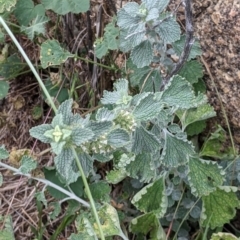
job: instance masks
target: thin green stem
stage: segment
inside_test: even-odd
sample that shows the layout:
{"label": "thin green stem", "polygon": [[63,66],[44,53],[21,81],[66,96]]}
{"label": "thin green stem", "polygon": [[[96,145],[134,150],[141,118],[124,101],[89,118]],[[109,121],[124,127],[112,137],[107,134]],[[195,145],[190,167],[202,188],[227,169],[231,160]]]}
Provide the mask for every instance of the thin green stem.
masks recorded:
{"label": "thin green stem", "polygon": [[47,90],[44,84],[36,70],[30,60],[21,46],[6,23],[5,23],[4,19],[0,16],[0,22],[6,31],[9,35],[12,40],[15,44],[18,49],[29,66],[32,72],[36,78],[39,84],[47,98],[50,105],[56,114],[57,110],[57,109],[53,101],[53,100]]}
{"label": "thin green stem", "polygon": [[[173,216],[169,229],[167,235],[167,240],[169,237],[170,233],[172,229],[173,222],[175,218],[177,212],[179,208],[181,202],[183,198],[185,190],[185,186],[182,192],[181,198],[179,200]],[[177,232],[176,233],[177,235]]]}
{"label": "thin green stem", "polygon": [[75,159],[81,175],[83,182],[85,187],[86,193],[90,202],[90,203],[93,213],[94,216],[99,229],[100,237],[102,240],[106,240],[105,239],[102,228],[98,215],[95,205],[90,189],[86,178],[82,167],[80,162],[78,156],[74,147],[72,147],[72,150],[74,154]]}
{"label": "thin green stem", "polygon": [[9,25],[17,28],[22,28],[20,26],[8,21],[4,21]]}
{"label": "thin green stem", "polygon": [[185,215],[183,219],[182,220],[182,221],[178,227],[178,228],[173,238],[173,240],[177,239],[177,235],[182,225],[187,218],[190,213],[192,210],[196,205],[201,198],[198,198],[197,200]]}
{"label": "thin green stem", "polygon": [[83,61],[94,64],[107,69],[110,70],[115,70],[113,71],[119,70],[114,67],[110,67],[106,65],[96,62],[92,61],[93,60],[88,60],[88,59],[77,56],[74,57],[76,58]]}

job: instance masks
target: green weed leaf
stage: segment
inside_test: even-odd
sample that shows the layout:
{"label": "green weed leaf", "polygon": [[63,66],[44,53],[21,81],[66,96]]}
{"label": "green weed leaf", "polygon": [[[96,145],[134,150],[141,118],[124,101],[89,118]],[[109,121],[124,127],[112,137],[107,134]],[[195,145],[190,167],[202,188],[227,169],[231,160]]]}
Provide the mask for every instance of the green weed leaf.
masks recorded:
{"label": "green weed leaf", "polygon": [[93,165],[94,159],[88,154],[84,152],[80,152],[79,154],[78,152],[78,157],[79,159],[85,175],[87,178],[89,175],[93,170]]}
{"label": "green weed leaf", "polygon": [[135,47],[134,48],[131,53],[130,57],[131,57],[133,63],[139,68],[141,68],[149,65],[153,59],[153,53],[152,46],[150,42],[151,41],[145,40]]}
{"label": "green weed leaf", "polygon": [[108,109],[104,107],[99,109],[98,110],[96,114],[96,120],[102,122],[107,121],[111,121],[116,117],[114,112],[110,110],[108,110]]}
{"label": "green weed leaf", "polygon": [[165,181],[164,177],[162,177],[152,183],[149,184],[143,188],[133,197],[132,202],[132,203],[136,208],[145,213],[154,213],[159,218],[163,217],[167,209],[167,197],[165,193],[165,185],[164,183]]}
{"label": "green weed leaf", "polygon": [[149,120],[154,118],[158,115],[162,108],[158,101],[155,99],[155,95],[153,93],[149,93],[148,95],[141,99],[133,111],[133,113],[135,120],[140,121],[144,121]]}
{"label": "green weed leaf", "polygon": [[89,186],[92,196],[95,201],[108,202],[110,201],[110,197],[111,189],[108,183],[104,181],[101,181],[90,184]]}
{"label": "green weed leaf", "polygon": [[54,0],[50,1],[46,0],[43,0],[41,1],[45,8],[53,11],[58,14],[63,15],[64,15],[70,12],[75,13],[85,12],[88,10],[89,10],[90,5],[90,1],[88,0],[80,0],[82,1],[74,0]]}
{"label": "green weed leaf", "polygon": [[0,99],[2,99],[7,96],[9,89],[9,83],[5,81],[0,81]]}
{"label": "green weed leaf", "polygon": [[103,39],[97,39],[97,41],[95,43],[95,48],[96,56],[99,58],[101,58],[107,54],[108,50],[115,50],[118,48],[119,42],[117,38],[119,35],[119,29],[115,26],[116,22],[116,18],[113,18],[112,22],[106,25],[106,26],[104,29],[105,33],[104,34]]}
{"label": "green weed leaf", "polygon": [[146,31],[145,27],[145,23],[140,22],[138,25],[135,25],[131,27],[128,28],[130,29],[122,29],[120,30],[119,39],[119,47],[121,51],[126,52],[130,51],[131,50],[135,47],[139,45],[144,39],[144,38]]}
{"label": "green weed leaf", "polygon": [[124,5],[124,7],[120,9],[117,15],[117,25],[123,29],[128,28],[132,26],[137,26],[141,20],[141,18],[136,16],[137,12],[138,12],[139,6],[137,3],[133,2],[132,2]]}
{"label": "green weed leaf", "polygon": [[211,105],[207,104],[204,104],[197,107],[198,108],[193,108],[186,110],[178,110],[176,113],[180,120],[182,124],[182,128],[184,129],[189,125],[195,122],[196,122],[208,119],[212,117],[216,116],[216,113]]}
{"label": "green weed leaf", "polygon": [[59,202],[52,202],[48,205],[53,206],[53,211],[49,213],[50,218],[53,220],[54,220],[58,217],[61,212],[62,208],[61,210],[61,204],[60,206]]}
{"label": "green weed leaf", "polygon": [[142,127],[138,127],[135,131],[133,137],[133,142],[132,151],[136,154],[142,153],[145,152],[149,153],[157,151],[159,148],[159,141],[156,136],[152,133],[148,131]]}
{"label": "green weed leaf", "polygon": [[[73,120],[73,116],[72,109],[73,99],[69,99],[65,101],[64,101],[59,107],[57,111],[57,114],[61,114],[63,118],[63,123],[67,125],[70,125]],[[60,124],[59,122],[58,124]]]}
{"label": "green weed leaf", "polygon": [[142,4],[143,2],[148,10],[149,10],[153,8],[157,8],[159,12],[161,12],[166,8],[169,3],[169,0],[142,0]]}
{"label": "green weed leaf", "polygon": [[0,240],[15,240],[13,226],[12,220],[11,216],[7,215],[8,216],[4,216],[0,215],[0,224],[5,227],[3,228],[5,229],[1,229],[0,234]]}
{"label": "green weed leaf", "polygon": [[79,173],[75,162],[74,156],[71,149],[63,149],[59,155],[58,155],[54,158],[54,162],[56,167],[57,172],[58,172],[65,183],[69,184],[73,182],[76,182],[78,177],[79,177]]}
{"label": "green weed leaf", "polygon": [[6,150],[4,145],[1,145],[0,148],[0,160],[1,160],[5,159],[9,157],[9,154],[7,150]]}
{"label": "green weed leaf", "polygon": [[[172,42],[172,46],[177,55],[180,56],[184,49],[184,47],[186,39],[186,35],[182,35],[180,39],[177,41],[173,43]],[[189,55],[188,60],[190,60],[196,58],[196,57],[201,55],[202,53],[200,43],[197,41],[195,41],[192,46],[191,51]]]}
{"label": "green weed leaf", "polygon": [[194,149],[191,143],[186,138],[180,138],[171,134],[171,133],[165,130],[164,132],[165,136],[165,142],[163,150],[161,157],[162,164],[168,167],[176,167],[180,165],[186,164],[188,161],[188,156],[192,154],[194,154]]}
{"label": "green weed leaf", "polygon": [[29,27],[23,26],[21,26],[21,31],[26,33],[26,34],[30,40],[33,40],[35,34],[41,34],[45,35],[45,25],[48,21],[48,18],[45,16],[37,16],[32,22],[30,26]]}
{"label": "green weed leaf", "polygon": [[96,237],[95,236],[91,236],[87,233],[82,233],[74,234],[72,233],[69,238],[69,240],[82,240],[80,239],[89,240],[96,240]]}
{"label": "green weed leaf", "polygon": [[230,222],[229,221],[236,215],[236,212],[235,208],[239,208],[239,201],[236,195],[237,187],[224,186],[222,187],[217,188],[217,190],[211,193],[207,196],[203,196],[202,198],[203,204],[201,216],[201,225],[204,227],[208,226],[212,229],[216,228],[217,227],[221,227],[225,224]]}
{"label": "green weed leaf", "polygon": [[36,191],[35,196],[38,202],[42,202],[45,206],[46,208],[47,206],[47,201],[45,197],[44,192],[40,191],[42,192],[37,192]]}
{"label": "green weed leaf", "polygon": [[149,237],[152,239],[156,239],[167,240],[165,232],[160,224],[158,217],[153,213],[149,213],[145,214],[133,219],[131,222],[130,228],[131,232],[136,233],[134,234],[143,233],[144,235],[148,235],[149,233]]}
{"label": "green weed leaf", "polygon": [[108,44],[106,40],[102,38],[98,39],[97,39],[94,44],[95,44],[95,51],[96,57],[100,59],[105,56],[108,52]]}
{"label": "green weed leaf", "polygon": [[90,140],[94,135],[94,134],[91,129],[85,128],[74,128],[73,133],[72,131],[71,138],[73,143],[77,145],[75,146],[79,146],[84,143]]}
{"label": "green weed leaf", "polygon": [[195,83],[197,83],[199,79],[201,79],[203,76],[203,68],[200,62],[196,60],[192,60],[187,62],[186,62],[178,74],[184,78],[192,84]]}
{"label": "green weed leaf", "polygon": [[217,187],[222,185],[224,180],[224,174],[225,174],[221,167],[215,162],[201,159],[197,157],[192,157],[192,155],[189,159],[188,167],[189,166],[188,180],[191,187],[191,191],[195,196],[199,196],[208,195],[212,192],[216,190]]}
{"label": "green weed leaf", "polygon": [[231,156],[233,153],[233,151],[231,147],[222,147],[224,143],[226,143],[227,138],[226,137],[226,133],[224,129],[220,126],[218,126],[218,127],[214,133],[211,133],[211,135],[204,143],[202,149],[200,153],[200,156],[206,156],[221,159],[228,157],[232,157]]}
{"label": "green weed leaf", "polygon": [[37,161],[32,158],[32,157],[25,155],[24,155],[21,160],[21,165],[19,169],[23,174],[26,174],[35,169],[36,169],[37,165]]}
{"label": "green weed leaf", "polygon": [[51,124],[44,124],[37,126],[30,129],[30,131],[29,131],[31,136],[45,143],[50,143],[52,141],[51,138],[45,136],[44,133],[47,131],[52,130],[52,128]]}
{"label": "green weed leaf", "polygon": [[[64,87],[61,87],[57,85],[53,85],[51,81],[52,80],[47,79],[44,83],[45,86],[51,97],[55,98],[60,105],[63,101],[64,101],[68,99],[69,97],[68,89]],[[48,104],[48,101],[44,93],[43,92],[44,99]]]}
{"label": "green weed leaf", "polygon": [[[22,70],[23,70],[25,66],[21,61],[17,55],[18,54],[14,54],[10,56],[6,59],[6,60],[0,63],[0,73],[2,77],[9,79],[16,77],[21,71]],[[3,81],[0,81],[1,86],[0,87],[1,90],[0,91],[5,92],[8,90],[9,86],[7,82]],[[14,68],[12,67],[14,64]],[[3,85],[5,84],[6,86]]]}
{"label": "green weed leaf", "polygon": [[112,92],[111,92],[104,90],[103,94],[103,98],[101,100],[102,104],[122,104],[126,105],[130,102],[131,98],[132,97],[128,95],[128,81],[125,79],[119,79],[118,81],[114,83],[114,89],[116,89]]}
{"label": "green weed leaf", "polygon": [[27,26],[30,22],[31,21],[38,16],[45,16],[45,10],[42,4],[39,4],[35,6],[33,1],[31,0],[18,0],[16,5],[14,13],[20,25],[22,25]]}
{"label": "green weed leaf", "polygon": [[157,93],[157,96],[160,96],[160,100],[170,106],[175,106],[179,108],[186,109],[197,107],[207,102],[207,100],[206,96],[202,94],[198,94],[196,97],[192,87],[192,86],[187,80],[177,75],[173,77],[172,77],[169,83],[167,84],[163,93]]}
{"label": "green weed leaf", "polygon": [[197,135],[203,132],[207,125],[205,120],[201,120],[203,121],[198,121],[191,124],[187,126],[186,130],[185,130],[188,136],[193,137],[191,136]]}
{"label": "green weed leaf", "polygon": [[127,175],[125,169],[121,168],[120,169],[112,170],[111,171],[107,173],[106,178],[107,182],[112,184],[116,184],[120,182],[125,178],[127,177]]}
{"label": "green weed leaf", "polygon": [[41,62],[43,68],[46,68],[50,66],[56,65],[60,65],[60,64],[65,62],[69,57],[74,57],[74,55],[63,49],[60,45],[58,41],[54,40],[46,40],[41,46],[40,56]]}
{"label": "green weed leaf", "polygon": [[239,240],[239,238],[238,238],[232,234],[230,233],[223,232],[219,232],[217,233],[213,233],[213,235],[212,235],[210,240]]}
{"label": "green weed leaf", "polygon": [[[121,229],[118,216],[116,209],[109,204],[105,204],[99,209],[98,213],[100,220],[103,224],[101,226],[105,237],[110,236],[118,235],[122,232]],[[97,228],[95,226],[95,232],[99,235],[98,231],[99,232]],[[93,225],[96,226],[96,224]]]}
{"label": "green weed leaf", "polygon": [[107,136],[107,140],[108,144],[116,148],[119,148],[124,146],[130,142],[130,138],[129,134],[126,130],[118,128],[111,131]]}
{"label": "green weed leaf", "polygon": [[159,34],[161,38],[164,42],[165,44],[169,44],[174,42],[180,39],[181,30],[179,25],[174,18],[170,17],[166,17],[159,25],[159,26],[155,28],[155,31]]}
{"label": "green weed leaf", "polygon": [[[58,176],[56,169],[50,168],[44,168],[43,171],[44,171],[44,175],[46,179],[63,188],[66,190],[69,190],[69,187],[78,197],[82,197],[84,192],[83,187],[83,183],[81,178],[79,177],[76,182],[72,183],[67,187],[66,184],[65,184],[61,182],[59,177]],[[67,197],[67,195],[52,187],[47,187],[47,189],[51,195],[53,197],[57,199],[63,199]]]}
{"label": "green weed leaf", "polygon": [[11,11],[11,8],[15,6],[17,1],[18,0],[1,0],[0,3],[0,12],[1,14],[6,12],[7,10],[7,12]]}
{"label": "green weed leaf", "polygon": [[142,153],[137,155],[134,160],[130,161],[125,167],[127,175],[132,178],[137,179],[141,182],[148,183],[155,177],[156,177],[156,171],[151,164],[152,159],[151,154],[146,153]]}

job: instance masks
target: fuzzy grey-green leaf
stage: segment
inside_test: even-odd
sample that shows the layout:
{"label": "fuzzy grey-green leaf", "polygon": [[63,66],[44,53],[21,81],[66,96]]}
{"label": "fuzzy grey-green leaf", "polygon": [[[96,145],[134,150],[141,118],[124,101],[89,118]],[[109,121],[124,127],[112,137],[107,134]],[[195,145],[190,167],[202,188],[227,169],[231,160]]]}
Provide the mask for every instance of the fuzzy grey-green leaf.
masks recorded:
{"label": "fuzzy grey-green leaf", "polygon": [[133,142],[132,151],[137,154],[145,152],[147,152],[149,153],[157,151],[160,147],[160,145],[159,141],[156,136],[152,133],[148,131],[141,126],[136,129],[133,136]]}
{"label": "fuzzy grey-green leaf", "polygon": [[141,68],[149,65],[153,59],[153,51],[151,42],[149,40],[145,40],[135,47],[134,48],[132,51],[130,56],[134,64],[139,68]]}
{"label": "fuzzy grey-green leaf", "polygon": [[188,161],[188,156],[192,154],[194,154],[194,149],[192,144],[186,139],[180,139],[170,133],[166,130],[164,131],[165,135],[165,142],[163,151],[161,155],[161,160],[163,164],[164,165],[168,167],[176,167],[180,165],[186,164]]}
{"label": "fuzzy grey-green leaf", "polygon": [[66,184],[69,184],[76,181],[79,176],[79,173],[75,162],[74,157],[72,150],[67,148],[67,149],[62,150],[61,153],[54,158],[54,162],[56,167],[56,169]]}

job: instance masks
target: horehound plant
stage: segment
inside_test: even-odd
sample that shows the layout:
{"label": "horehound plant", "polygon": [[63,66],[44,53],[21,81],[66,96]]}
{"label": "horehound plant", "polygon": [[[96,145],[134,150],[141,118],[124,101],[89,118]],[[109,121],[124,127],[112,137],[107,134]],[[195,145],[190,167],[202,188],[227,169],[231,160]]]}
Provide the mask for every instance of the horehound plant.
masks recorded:
{"label": "horehound plant", "polygon": [[[225,172],[217,162],[207,159],[204,151],[197,152],[188,135],[190,128],[215,115],[213,109],[207,102],[207,97],[194,86],[201,76],[201,65],[194,58],[200,54],[198,43],[193,43],[190,9],[190,1],[184,1],[186,8],[187,33],[183,36],[173,13],[165,11],[169,0],[143,0],[141,5],[134,2],[127,3],[118,13],[116,22],[118,27],[113,24],[108,25],[102,40],[96,41],[96,54],[100,59],[110,50],[119,49],[124,52],[131,52],[127,67],[130,71],[129,79],[123,78],[114,81],[114,91],[104,91],[101,101],[102,106],[94,113],[83,117],[72,112],[73,99],[69,99],[56,108],[36,71],[12,33],[0,16],[0,21],[30,66],[55,113],[51,123],[33,127],[30,131],[30,135],[44,143],[50,144],[54,157],[54,166],[56,175],[68,190],[54,184],[45,179],[31,176],[31,171],[36,167],[36,163],[30,156],[23,156],[19,170],[0,162],[0,165],[17,173],[41,182],[64,193],[67,197],[60,202],[56,202],[55,207],[60,211],[60,203],[72,199],[80,204],[80,213],[75,222],[78,233],[72,233],[69,239],[105,239],[117,235],[129,240],[132,233],[141,239],[169,239],[172,230],[178,238],[187,239],[188,234],[185,220],[200,222],[201,227],[220,228],[233,217],[239,204],[236,194],[237,188],[225,184]],[[124,229],[121,215],[110,201],[110,186],[121,182],[126,183],[130,180],[135,191],[133,196],[128,195],[134,212],[129,221],[129,233]],[[41,45],[41,63],[43,68],[61,64],[68,58],[76,56],[64,50],[56,40],[48,40]],[[104,163],[111,162],[112,168],[106,174],[105,179],[99,179],[94,162]],[[82,198],[78,197],[71,187],[72,183],[77,182],[80,177],[83,182],[86,195],[82,194]],[[9,157],[3,146],[0,150],[0,159]],[[132,95],[133,87],[139,90],[138,94]],[[44,199],[45,187],[39,196]],[[164,227],[169,229],[166,235]],[[55,10],[53,5],[50,9]],[[112,40],[115,44],[111,45]]]}

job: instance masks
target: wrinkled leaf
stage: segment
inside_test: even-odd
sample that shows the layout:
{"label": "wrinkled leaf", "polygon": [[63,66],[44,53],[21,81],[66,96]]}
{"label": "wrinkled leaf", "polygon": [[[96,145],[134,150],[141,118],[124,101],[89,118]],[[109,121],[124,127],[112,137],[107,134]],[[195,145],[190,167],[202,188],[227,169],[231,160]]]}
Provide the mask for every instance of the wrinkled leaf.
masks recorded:
{"label": "wrinkled leaf", "polygon": [[49,124],[44,124],[37,126],[30,129],[30,131],[29,131],[31,136],[45,143],[49,143],[53,140],[50,138],[45,136],[44,133],[49,130],[51,130],[54,128]]}
{"label": "wrinkled leaf", "polygon": [[127,144],[129,144],[130,138],[130,137],[127,131],[123,129],[117,128],[119,129],[115,129],[108,134],[107,137],[108,144],[114,147],[119,148],[125,146]]}
{"label": "wrinkled leaf", "polygon": [[162,177],[152,183],[149,184],[143,188],[133,197],[132,202],[132,203],[136,208],[145,213],[152,213],[156,214],[157,217],[160,218],[166,213],[167,207],[167,197],[165,193],[165,181],[164,177]]}
{"label": "wrinkled leaf", "polygon": [[182,124],[183,129],[184,129],[189,125],[195,122],[201,121],[216,116],[216,112],[215,112],[213,107],[209,104],[203,104],[203,105],[196,107],[198,108],[193,108],[186,110],[178,110],[176,113],[180,120]]}
{"label": "wrinkled leaf", "polygon": [[133,111],[133,113],[135,120],[140,121],[144,121],[149,120],[154,118],[158,115],[162,108],[158,101],[155,98],[154,94],[150,93],[145,97],[140,100],[138,104]]}
{"label": "wrinkled leaf", "polygon": [[131,232],[136,233],[134,234],[142,233],[145,235],[149,234],[149,237],[151,237],[151,239],[156,239],[167,240],[167,238],[165,232],[160,224],[158,217],[154,214],[152,213],[149,213],[145,214],[133,219],[131,222],[130,228]]}
{"label": "wrinkled leaf", "polygon": [[206,156],[220,159],[227,158],[231,157],[233,154],[233,150],[231,146],[230,147],[226,147],[223,143],[227,143],[227,138],[225,130],[220,126],[218,126],[218,127],[214,133],[211,133],[211,135],[204,143],[201,151],[200,152],[200,156]]}
{"label": "wrinkled leaf", "polygon": [[153,169],[152,165],[151,167],[151,155],[146,153],[142,153],[142,154],[137,155],[133,161],[126,165],[126,169],[127,175],[131,177],[132,178],[137,179],[141,182],[150,182],[156,175],[156,169]]}
{"label": "wrinkled leaf", "polygon": [[192,84],[195,83],[197,83],[199,79],[203,77],[203,67],[199,61],[195,60],[192,60],[185,63],[182,68],[178,74],[184,78]]}
{"label": "wrinkled leaf", "polygon": [[174,18],[170,17],[166,17],[159,25],[159,26],[155,28],[155,31],[159,34],[161,39],[166,43],[164,44],[169,44],[174,42],[180,39],[181,30],[179,25]]}
{"label": "wrinkled leaf", "polygon": [[32,157],[25,155],[21,158],[21,165],[19,169],[22,173],[26,174],[30,172],[35,169],[36,169],[37,165],[37,161],[32,158]]}
{"label": "wrinkled leaf", "polygon": [[86,153],[82,152],[77,154],[79,155],[78,156],[82,167],[85,175],[87,178],[89,175],[93,170],[93,161],[94,161],[92,157]]}
{"label": "wrinkled leaf", "polygon": [[201,94],[197,96],[195,96],[192,85],[185,79],[177,75],[172,77],[168,84],[167,84],[163,93],[156,93],[156,96],[159,97],[162,102],[165,103],[170,106],[174,106],[183,109],[187,109],[200,106],[201,105],[207,102],[207,99],[205,95]]}
{"label": "wrinkled leaf", "polygon": [[[102,227],[103,232],[105,236],[111,236],[118,235],[122,232],[121,229],[119,221],[118,213],[117,213],[116,209],[109,204],[104,204],[98,211],[98,213],[100,220],[103,224],[101,225]],[[98,234],[99,236],[99,232],[97,228],[95,226],[95,230]],[[93,225],[96,226],[96,224]]]}
{"label": "wrinkled leaf", "polygon": [[145,40],[135,47],[134,48],[131,53],[130,57],[131,57],[133,63],[139,68],[141,68],[149,65],[151,62],[153,58],[153,51],[151,43],[149,40]]}
{"label": "wrinkled leaf", "polygon": [[79,176],[78,168],[77,168],[72,150],[70,149],[63,149],[60,154],[55,157],[54,160],[54,161],[56,168],[57,171],[65,182],[65,183],[69,184],[77,181],[77,179]]}
{"label": "wrinkled leaf", "polygon": [[138,127],[135,131],[133,136],[133,140],[132,151],[137,154],[145,152],[147,152],[149,153],[157,151],[160,147],[160,143],[157,137],[152,133],[148,131],[142,127]]}
{"label": "wrinkled leaf", "polygon": [[128,95],[128,81],[125,79],[119,79],[118,81],[114,83],[114,91],[111,92],[104,90],[103,94],[103,98],[101,100],[102,104],[122,104],[127,105],[129,101],[130,103],[131,98],[132,97]]}
{"label": "wrinkled leaf", "polygon": [[111,171],[107,173],[106,178],[107,182],[111,183],[112,184],[116,184],[120,182],[125,178],[127,177],[127,175],[125,169],[121,168],[120,169],[112,170]]}
{"label": "wrinkled leaf", "polygon": [[197,157],[190,157],[189,162],[189,167],[188,180],[191,187],[191,191],[195,196],[199,196],[208,195],[212,192],[216,190],[217,187],[223,185],[224,175],[225,174],[221,167],[215,162],[208,160],[204,160]]}
{"label": "wrinkled leaf", "polygon": [[188,161],[188,156],[194,153],[194,149],[191,143],[185,138],[181,139],[171,134],[167,131],[165,131],[165,142],[163,150],[161,157],[161,160],[164,165],[168,167],[176,167],[180,165],[186,164]]}
{"label": "wrinkled leaf", "polygon": [[236,215],[236,209],[234,208],[239,208],[239,201],[236,194],[237,188],[228,186],[222,186],[224,187],[220,187],[215,191],[211,193],[207,196],[203,196],[202,198],[203,204],[201,216],[201,224],[203,227],[210,226],[211,230],[217,227],[221,227],[225,224],[230,222],[229,221]]}

